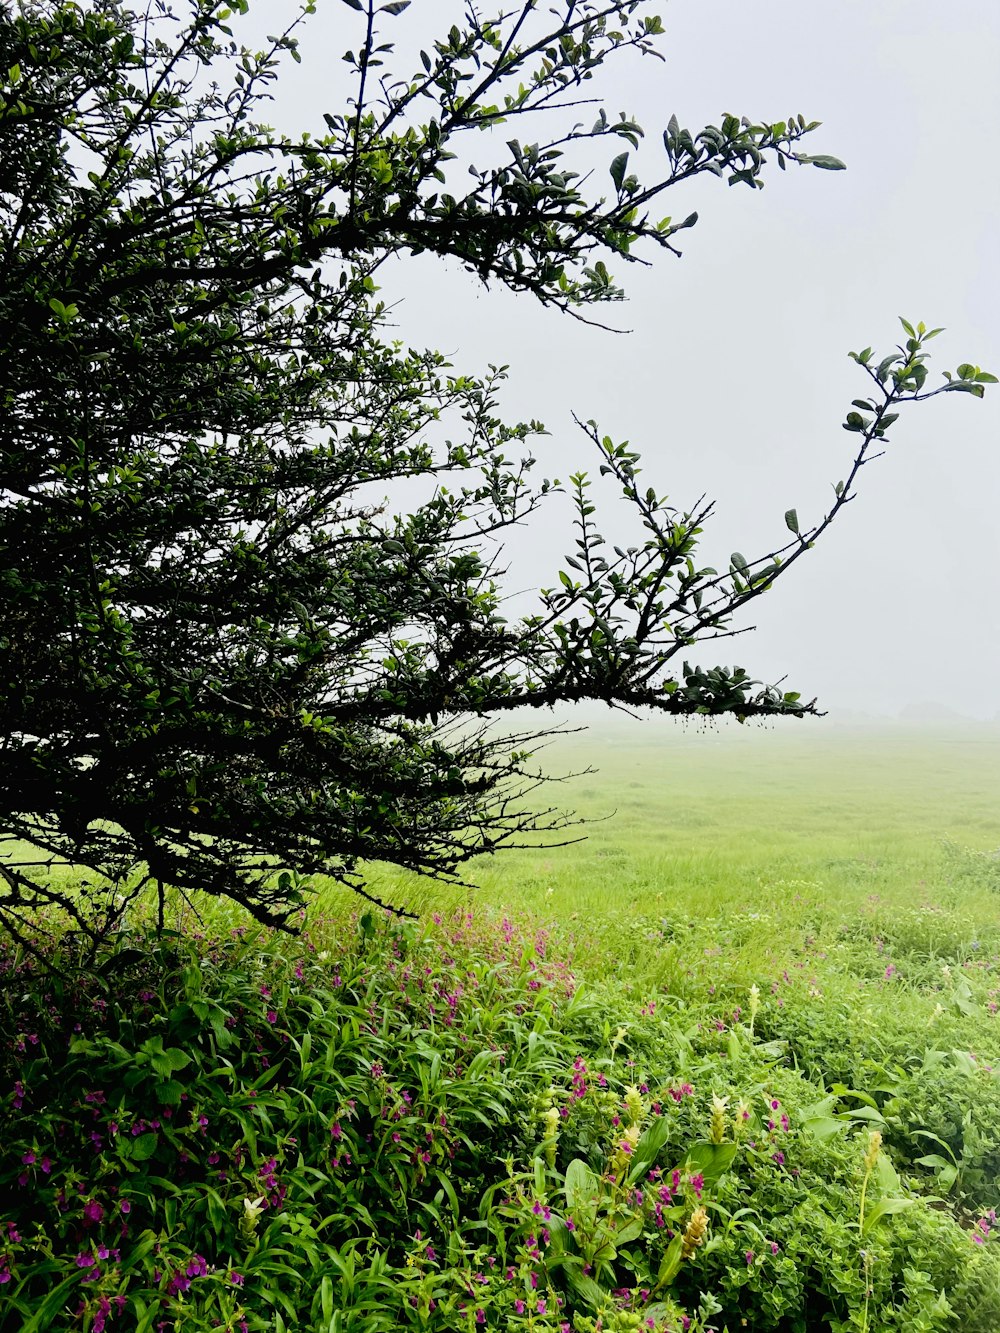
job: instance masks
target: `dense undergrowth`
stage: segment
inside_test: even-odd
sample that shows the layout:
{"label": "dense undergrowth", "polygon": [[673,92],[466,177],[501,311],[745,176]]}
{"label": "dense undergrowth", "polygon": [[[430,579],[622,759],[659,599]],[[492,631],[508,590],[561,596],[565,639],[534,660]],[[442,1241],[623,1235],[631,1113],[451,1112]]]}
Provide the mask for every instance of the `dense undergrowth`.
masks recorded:
{"label": "dense undergrowth", "polygon": [[307,1330],[319,1333],[501,1329],[556,1333],[635,1329],[871,1333],[883,1331],[993,1333],[1000,1325],[1000,1255],[992,1233],[1000,1157],[1000,1044],[994,1015],[1000,987],[1000,939],[941,909],[896,910],[786,938],[783,958],[741,953],[742,938],[768,925],[734,916],[685,922],[652,914],[606,926],[606,950],[637,948],[648,969],[595,965],[600,935],[463,907],[452,916],[404,924],[343,911],[315,917],[297,941],[223,923],[156,936],[138,926],[120,936],[96,970],[74,972],[72,936],[57,946],[63,975],[47,975],[13,943],[0,950],[0,1330]]}

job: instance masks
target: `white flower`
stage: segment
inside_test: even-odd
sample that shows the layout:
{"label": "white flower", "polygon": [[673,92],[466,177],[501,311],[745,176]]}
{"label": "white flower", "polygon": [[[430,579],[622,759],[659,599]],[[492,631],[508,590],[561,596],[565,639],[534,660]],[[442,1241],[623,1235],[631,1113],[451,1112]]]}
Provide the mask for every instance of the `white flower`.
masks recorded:
{"label": "white flower", "polygon": [[242,1221],[242,1227],[246,1232],[251,1233],[255,1231],[260,1217],[266,1205],[265,1196],[261,1196],[254,1201],[248,1197],[244,1198],[243,1203],[245,1212]]}

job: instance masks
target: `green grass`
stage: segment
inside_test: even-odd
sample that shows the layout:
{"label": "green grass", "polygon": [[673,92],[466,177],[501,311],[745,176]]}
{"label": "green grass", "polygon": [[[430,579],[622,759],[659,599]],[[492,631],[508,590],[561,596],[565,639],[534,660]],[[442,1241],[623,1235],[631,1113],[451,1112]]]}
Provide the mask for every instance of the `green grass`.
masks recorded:
{"label": "green grass", "polygon": [[[970,866],[970,854],[1000,849],[1000,732],[985,727],[947,733],[890,728],[836,731],[822,723],[788,723],[784,728],[681,728],[655,722],[601,727],[562,739],[546,753],[548,772],[593,770],[553,788],[559,803],[587,820],[585,841],[552,850],[510,851],[472,864],[469,876],[478,887],[465,893],[382,872],[372,875],[373,886],[391,900],[423,910],[464,900],[538,914],[561,924],[575,923],[575,934],[593,946],[608,939],[606,956],[591,948],[589,961],[603,970],[642,964],[628,944],[627,920],[636,915],[693,921],[735,914],[760,914],[760,928],[743,932],[740,970],[760,951],[774,957],[803,927],[835,933],[844,920],[889,916],[896,908],[956,910],[969,938],[1000,918],[1000,899],[989,885],[989,865]],[[942,918],[942,931],[950,937],[956,922]]]}

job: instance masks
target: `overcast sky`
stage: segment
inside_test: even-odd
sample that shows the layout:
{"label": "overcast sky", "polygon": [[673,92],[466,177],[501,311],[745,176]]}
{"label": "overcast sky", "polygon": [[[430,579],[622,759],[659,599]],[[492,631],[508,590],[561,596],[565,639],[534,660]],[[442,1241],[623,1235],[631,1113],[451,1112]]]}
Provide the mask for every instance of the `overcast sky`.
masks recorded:
{"label": "overcast sky", "polygon": [[[604,334],[503,292],[487,291],[459,270],[410,260],[383,274],[387,296],[405,299],[397,314],[401,337],[447,351],[459,370],[482,371],[489,361],[510,363],[507,415],[542,418],[553,434],[542,455],[547,476],[592,463],[570,411],[641,448],[648,477],[683,509],[706,491],[718,504],[704,542],[714,564],[736,549],[758,554],[782,538],[784,510],[795,505],[803,522],[819,516],[850,459],[852,439],[839,424],[867,382],[845,353],[869,344],[888,352],[899,335],[898,314],[948,328],[932,346],[931,378],[967,359],[1000,374],[1000,188],[996,144],[1000,123],[1000,5],[990,0],[757,0],[673,0],[661,6],[666,62],[627,60],[596,84],[610,112],[634,112],[654,145],[672,112],[694,132],[726,111],[772,121],[798,112],[824,123],[804,148],[843,158],[847,172],[769,171],[763,192],[707,181],[669,192],[663,210],[679,218],[697,207],[702,221],[682,236],[684,257],[623,273],[631,300],[606,312],[629,336]],[[816,550],[756,606],[754,633],[692,653],[696,660],[737,662],[765,681],[780,678],[830,709],[894,714],[907,705],[935,701],[980,718],[1000,713],[1000,527],[1000,391],[981,402],[956,394],[910,410],[896,425],[888,455],[864,471],[860,496]],[[340,109],[341,51],[358,43],[357,15],[340,0],[321,0],[303,41],[306,59],[279,83],[276,124],[322,131],[321,111]],[[518,538],[514,571],[551,572],[564,543],[552,519]],[[462,13],[450,0],[415,0],[392,35],[428,40]],[[267,0],[254,17],[270,22],[285,0]]]}

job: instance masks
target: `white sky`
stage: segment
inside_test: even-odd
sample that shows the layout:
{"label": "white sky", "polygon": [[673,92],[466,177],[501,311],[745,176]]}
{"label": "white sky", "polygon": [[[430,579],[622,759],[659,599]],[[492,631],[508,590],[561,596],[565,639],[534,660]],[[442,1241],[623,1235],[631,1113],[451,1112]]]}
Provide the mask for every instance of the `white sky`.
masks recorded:
{"label": "white sky", "polygon": [[[848,464],[854,439],[839,427],[853,397],[865,395],[867,381],[845,354],[869,344],[888,352],[899,334],[898,315],[948,328],[932,346],[932,379],[966,359],[1000,375],[1000,176],[996,164],[1000,109],[1000,5],[993,0],[799,0],[674,0],[651,9],[664,17],[666,62],[627,60],[594,83],[610,113],[633,112],[647,131],[651,154],[672,111],[693,133],[726,111],[772,121],[798,112],[825,123],[803,146],[845,159],[848,172],[768,171],[763,192],[713,180],[668,192],[662,211],[681,218],[697,207],[702,221],[682,237],[683,260],[661,255],[654,269],[622,271],[631,300],[605,312],[629,337],[601,333],[503,292],[488,292],[459,270],[411,260],[384,276],[386,296],[406,298],[398,313],[399,333],[415,345],[439,347],[465,372],[483,371],[489,361],[510,363],[507,416],[541,418],[553,433],[539,458],[544,475],[565,475],[592,462],[571,410],[642,450],[648,479],[684,509],[706,491],[718,504],[703,546],[712,563],[726,562],[732,549],[757,554],[783,539],[783,511],[795,505],[803,524],[821,513]],[[755,608],[756,632],[690,654],[703,664],[735,661],[766,681],[780,678],[829,709],[894,714],[906,705],[931,700],[981,718],[1000,712],[1000,538],[995,517],[1000,489],[1000,390],[979,401],[955,394],[913,409],[895,426],[888,455],[864,471],[860,496],[821,544]],[[304,36],[302,67],[288,66],[278,86],[274,119],[283,129],[322,129],[321,111],[342,109],[343,50],[359,42],[358,16],[340,0],[321,0]],[[560,552],[570,547],[552,514],[516,540],[514,580],[550,581]],[[386,36],[427,41],[462,13],[450,0],[417,0]],[[286,0],[265,0],[251,19],[254,29],[292,11]]]}

